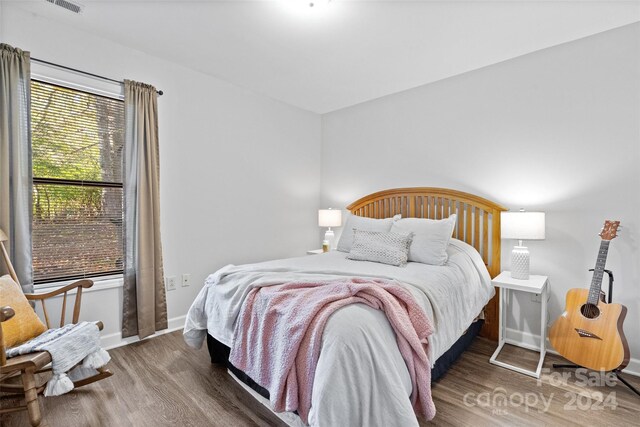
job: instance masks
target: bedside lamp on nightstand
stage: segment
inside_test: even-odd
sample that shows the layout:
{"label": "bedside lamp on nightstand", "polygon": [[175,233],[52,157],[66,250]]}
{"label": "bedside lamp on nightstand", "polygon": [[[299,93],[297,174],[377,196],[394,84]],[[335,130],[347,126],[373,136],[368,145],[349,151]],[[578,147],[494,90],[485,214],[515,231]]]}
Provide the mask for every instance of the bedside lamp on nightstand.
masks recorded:
{"label": "bedside lamp on nightstand", "polygon": [[518,212],[501,212],[501,239],[514,239],[519,240],[519,244],[513,248],[511,256],[511,277],[515,279],[528,280],[529,276],[530,257],[528,248],[522,245],[523,240],[545,240],[545,212],[526,212],[522,210]]}
{"label": "bedside lamp on nightstand", "polygon": [[325,234],[324,240],[329,241],[329,246],[332,251],[336,247],[334,231],[330,227],[340,227],[342,224],[342,211],[330,208],[328,209],[320,209],[318,213],[318,223],[320,227],[329,227]]}

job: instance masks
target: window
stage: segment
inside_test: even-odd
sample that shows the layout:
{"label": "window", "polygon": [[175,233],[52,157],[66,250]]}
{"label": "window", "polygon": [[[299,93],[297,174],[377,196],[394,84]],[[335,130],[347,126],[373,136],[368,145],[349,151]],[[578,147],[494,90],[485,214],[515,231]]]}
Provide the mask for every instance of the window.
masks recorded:
{"label": "window", "polygon": [[81,278],[121,274],[123,269],[123,208],[122,155],[124,140],[124,103],[120,100],[100,96],[39,81],[31,80],[31,114],[33,181],[33,219],[32,223],[34,282],[40,284]]}

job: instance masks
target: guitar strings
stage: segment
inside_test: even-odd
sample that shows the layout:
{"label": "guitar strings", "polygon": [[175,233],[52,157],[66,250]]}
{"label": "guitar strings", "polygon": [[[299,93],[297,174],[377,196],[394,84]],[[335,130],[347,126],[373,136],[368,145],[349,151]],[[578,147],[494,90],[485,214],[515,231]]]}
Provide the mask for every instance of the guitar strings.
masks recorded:
{"label": "guitar strings", "polygon": [[599,312],[599,310],[597,306],[593,304],[589,303],[586,303],[581,311],[584,316],[590,319],[592,319],[598,316]]}

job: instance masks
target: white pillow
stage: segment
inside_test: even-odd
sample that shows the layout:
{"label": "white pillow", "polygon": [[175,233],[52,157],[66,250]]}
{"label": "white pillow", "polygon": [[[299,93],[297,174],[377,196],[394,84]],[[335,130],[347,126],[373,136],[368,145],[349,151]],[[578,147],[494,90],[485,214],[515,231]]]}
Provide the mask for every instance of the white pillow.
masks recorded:
{"label": "white pillow", "polygon": [[414,236],[409,251],[408,259],[411,261],[434,265],[444,265],[448,259],[447,248],[456,224],[456,214],[452,214],[449,218],[441,220],[437,220],[414,218],[409,218],[401,219],[393,224],[391,231],[395,233],[402,233],[413,232]]}
{"label": "white pillow", "polygon": [[389,232],[395,220],[401,219],[401,215],[397,215],[392,218],[380,219],[375,219],[357,216],[358,215],[348,214],[342,233],[337,246],[337,251],[350,252],[353,243],[354,229],[366,231],[385,232]]}
{"label": "white pillow", "polygon": [[366,231],[354,229],[353,244],[350,252],[345,258],[360,261],[369,261],[387,264],[397,266],[403,266],[407,264],[409,248],[413,234],[401,234],[390,232],[380,232]]}

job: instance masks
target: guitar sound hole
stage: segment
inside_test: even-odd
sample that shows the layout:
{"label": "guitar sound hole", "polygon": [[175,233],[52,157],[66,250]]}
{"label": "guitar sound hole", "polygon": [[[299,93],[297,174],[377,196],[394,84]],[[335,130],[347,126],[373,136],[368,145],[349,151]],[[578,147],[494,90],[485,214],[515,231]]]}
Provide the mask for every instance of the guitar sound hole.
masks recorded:
{"label": "guitar sound hole", "polygon": [[598,317],[600,313],[599,309],[596,305],[588,303],[583,305],[582,305],[580,310],[582,315],[585,317],[589,319],[593,319]]}

